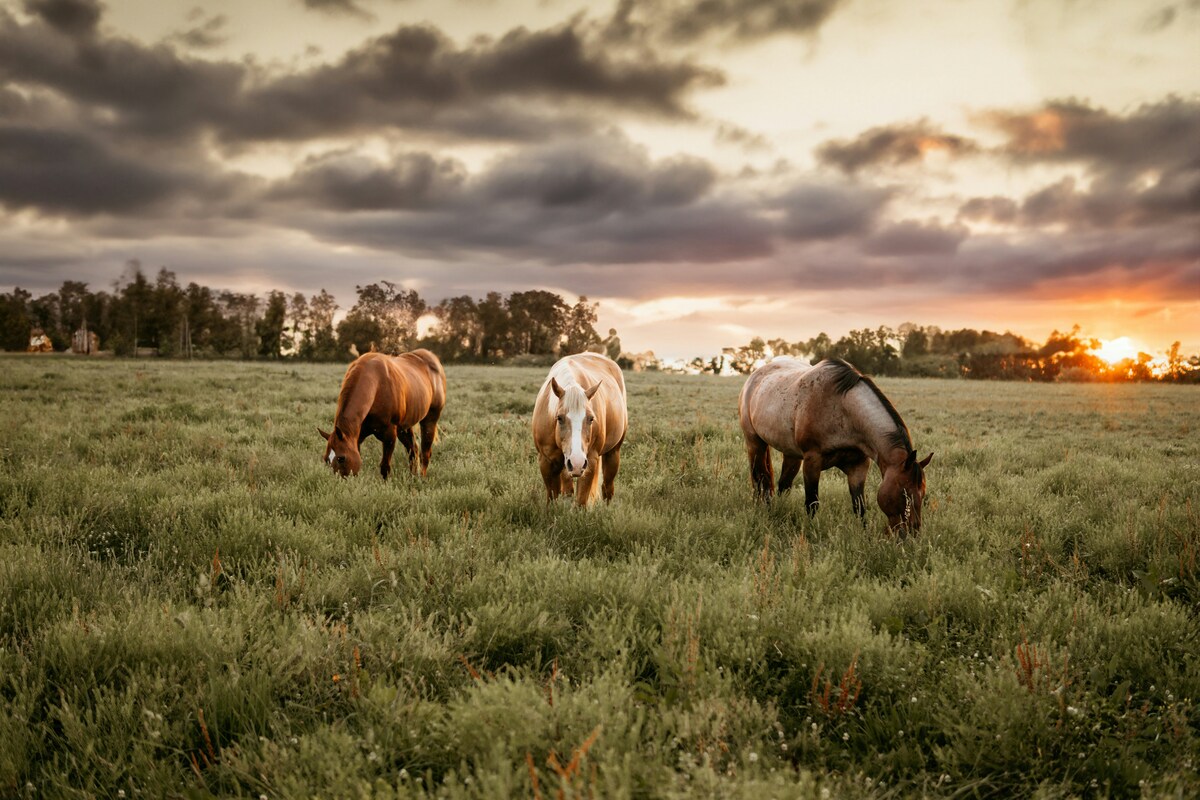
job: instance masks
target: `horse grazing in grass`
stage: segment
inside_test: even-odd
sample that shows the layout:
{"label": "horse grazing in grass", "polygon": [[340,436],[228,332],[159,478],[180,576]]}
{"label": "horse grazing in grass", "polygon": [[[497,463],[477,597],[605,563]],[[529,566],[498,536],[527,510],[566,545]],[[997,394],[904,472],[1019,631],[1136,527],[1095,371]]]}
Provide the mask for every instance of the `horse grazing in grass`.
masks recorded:
{"label": "horse grazing in grass", "polygon": [[424,348],[397,356],[390,356],[373,352],[362,355],[350,364],[343,379],[337,403],[333,433],[317,430],[326,443],[324,459],[340,476],[356,475],[363,465],[359,445],[372,434],[382,442],[383,450],[380,472],[385,481],[389,477],[395,444],[398,438],[409,453],[410,472],[417,473],[417,455],[413,427],[419,424],[421,433],[420,474],[426,474],[433,444],[437,435],[437,423],[446,402],[446,382],[444,370],[437,356]]}
{"label": "horse grazing in grass", "polygon": [[812,365],[793,359],[779,359],[762,366],[747,379],[739,398],[739,416],[750,464],[751,479],[757,496],[768,501],[774,489],[770,447],[784,454],[777,488],[781,494],[790,488],[799,470],[803,469],[806,507],[810,517],[817,511],[820,472],[835,467],[846,473],[854,510],[865,523],[866,506],[863,495],[871,460],[877,463],[883,476],[876,500],[888,519],[889,528],[902,534],[919,529],[926,485],[924,472],[933,454],[918,462],[907,428],[894,407],[872,380],[841,359],[826,359]]}
{"label": "horse grazing in grass", "polygon": [[541,473],[546,487],[548,503],[562,494],[574,494],[577,505],[586,506],[593,500],[602,481],[602,492],[605,502],[612,499],[620,461],[620,449],[627,431],[627,411],[625,386],[620,368],[610,358],[594,353],[582,353],[565,357],[553,366],[536,399],[532,419],[532,428]]}

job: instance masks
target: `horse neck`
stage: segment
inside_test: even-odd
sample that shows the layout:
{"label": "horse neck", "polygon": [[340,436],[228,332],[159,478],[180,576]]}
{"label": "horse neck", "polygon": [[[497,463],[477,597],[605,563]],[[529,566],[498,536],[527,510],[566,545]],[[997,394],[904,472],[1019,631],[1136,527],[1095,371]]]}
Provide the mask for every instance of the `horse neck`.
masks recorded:
{"label": "horse neck", "polygon": [[902,463],[907,459],[908,449],[899,444],[897,433],[899,429],[895,420],[880,400],[869,387],[859,384],[845,396],[847,410],[862,441],[863,449],[872,460],[876,461],[882,471],[886,471],[889,467]]}
{"label": "horse neck", "polygon": [[339,396],[335,416],[334,427],[340,430],[349,440],[356,441],[373,401],[374,391],[366,391],[367,387],[356,372],[348,376]]}

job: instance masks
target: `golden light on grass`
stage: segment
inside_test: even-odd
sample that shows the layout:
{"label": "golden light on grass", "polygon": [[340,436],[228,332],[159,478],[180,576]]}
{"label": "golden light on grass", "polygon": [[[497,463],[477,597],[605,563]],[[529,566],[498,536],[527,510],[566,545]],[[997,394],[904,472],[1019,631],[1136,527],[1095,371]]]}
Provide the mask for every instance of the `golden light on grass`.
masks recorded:
{"label": "golden light on grass", "polygon": [[1112,365],[1128,359],[1136,359],[1140,350],[1129,337],[1123,336],[1110,340],[1100,340],[1100,347],[1091,350],[1092,354]]}

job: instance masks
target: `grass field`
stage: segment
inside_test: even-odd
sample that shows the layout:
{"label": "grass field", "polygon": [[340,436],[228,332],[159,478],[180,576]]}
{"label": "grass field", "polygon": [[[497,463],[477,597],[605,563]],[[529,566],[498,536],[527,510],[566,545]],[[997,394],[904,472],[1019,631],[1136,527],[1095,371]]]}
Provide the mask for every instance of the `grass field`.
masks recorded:
{"label": "grass field", "polygon": [[331,423],[342,366],[98,361],[6,356],[0,365],[0,797],[326,796],[571,797],[1195,796],[1200,790],[1200,578],[1197,573],[1200,391],[1193,387],[880,380],[924,453],[934,450],[922,535],[901,544],[889,538],[873,502],[865,530],[855,521],[841,474],[825,473],[819,517],[807,520],[800,490],[765,508],[753,502],[735,414],[740,379],[628,374],[631,423],[613,504],[582,512],[562,501],[547,510],[527,424],[542,370],[449,367],[449,403],[427,479],[378,477],[379,443],[366,444],[364,475],[344,481],[329,474],[314,426]]}

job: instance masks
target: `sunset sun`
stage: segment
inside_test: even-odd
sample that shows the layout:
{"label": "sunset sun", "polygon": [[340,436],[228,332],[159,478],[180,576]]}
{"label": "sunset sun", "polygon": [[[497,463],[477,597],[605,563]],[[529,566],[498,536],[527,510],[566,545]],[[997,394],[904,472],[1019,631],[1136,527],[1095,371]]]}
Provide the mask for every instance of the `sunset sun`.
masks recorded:
{"label": "sunset sun", "polygon": [[1128,359],[1135,359],[1139,353],[1139,349],[1128,336],[1123,336],[1109,340],[1100,340],[1100,347],[1093,349],[1092,354],[1112,365]]}

